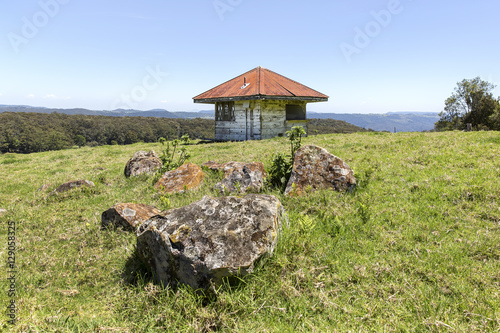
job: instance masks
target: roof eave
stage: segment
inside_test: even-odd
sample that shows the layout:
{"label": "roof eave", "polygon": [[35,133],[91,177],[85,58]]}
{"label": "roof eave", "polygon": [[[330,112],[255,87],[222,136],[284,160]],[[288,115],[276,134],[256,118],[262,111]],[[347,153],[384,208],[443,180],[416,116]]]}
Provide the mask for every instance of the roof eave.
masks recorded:
{"label": "roof eave", "polygon": [[241,96],[229,97],[207,98],[193,98],[194,103],[198,103],[213,104],[217,102],[239,101],[248,100],[290,100],[295,101],[318,102],[324,102],[328,101],[329,97],[323,97],[301,96],[278,96],[256,95],[250,96]]}

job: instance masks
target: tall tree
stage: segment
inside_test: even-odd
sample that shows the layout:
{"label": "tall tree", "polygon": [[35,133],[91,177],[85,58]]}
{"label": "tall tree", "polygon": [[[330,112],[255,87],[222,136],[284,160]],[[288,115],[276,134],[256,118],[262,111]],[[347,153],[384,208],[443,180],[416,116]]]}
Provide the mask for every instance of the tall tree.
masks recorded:
{"label": "tall tree", "polygon": [[499,97],[496,102],[497,102],[496,105],[495,109],[490,117],[490,121],[491,123],[492,129],[496,130],[500,130],[500,97]]}
{"label": "tall tree", "polygon": [[495,85],[486,81],[481,80],[480,76],[475,78],[458,82],[454,92],[450,97],[446,99],[444,111],[440,113],[440,119],[436,124],[436,129],[440,130],[457,129],[464,129],[467,123],[471,123],[473,127],[492,128],[492,122],[490,118],[494,111],[498,103],[494,98],[491,92],[495,87]]}

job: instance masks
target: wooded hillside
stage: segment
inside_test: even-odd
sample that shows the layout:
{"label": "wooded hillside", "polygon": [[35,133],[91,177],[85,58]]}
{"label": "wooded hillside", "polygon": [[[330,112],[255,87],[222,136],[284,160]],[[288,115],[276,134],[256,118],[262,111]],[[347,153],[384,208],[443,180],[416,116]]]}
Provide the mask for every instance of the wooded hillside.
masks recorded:
{"label": "wooded hillside", "polygon": [[[155,142],[161,137],[171,140],[186,134],[192,139],[214,139],[215,120],[198,118],[192,119],[144,117],[125,117],[78,115],[70,115],[58,113],[42,113],[5,112],[0,114],[0,152],[28,153],[63,149],[78,146],[90,145],[91,146],[132,144],[138,142]],[[343,121],[328,119],[312,119],[309,128],[309,134],[343,133],[362,132],[366,130]]]}

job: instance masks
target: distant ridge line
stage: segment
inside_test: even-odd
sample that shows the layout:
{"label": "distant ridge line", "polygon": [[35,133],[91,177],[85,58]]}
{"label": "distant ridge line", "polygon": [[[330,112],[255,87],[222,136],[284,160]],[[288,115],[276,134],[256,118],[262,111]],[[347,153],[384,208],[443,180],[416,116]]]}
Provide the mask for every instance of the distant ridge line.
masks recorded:
{"label": "distant ridge line", "polygon": [[[439,120],[439,116],[438,112],[417,112],[405,111],[374,114],[350,113],[321,113],[308,111],[307,115],[308,119],[328,119],[341,120],[360,127],[377,131],[401,132],[424,131],[428,131],[434,129],[434,124]],[[51,113],[55,112],[64,114],[73,115],[77,114],[103,116],[128,117],[181,118],[187,119],[198,118],[214,119],[214,110],[207,110],[187,112],[179,111],[170,111],[163,109],[154,109],[145,111],[120,109],[109,111],[99,111],[80,108],[62,109],[42,107],[36,107],[24,105],[0,105],[0,113],[5,112],[22,112]]]}

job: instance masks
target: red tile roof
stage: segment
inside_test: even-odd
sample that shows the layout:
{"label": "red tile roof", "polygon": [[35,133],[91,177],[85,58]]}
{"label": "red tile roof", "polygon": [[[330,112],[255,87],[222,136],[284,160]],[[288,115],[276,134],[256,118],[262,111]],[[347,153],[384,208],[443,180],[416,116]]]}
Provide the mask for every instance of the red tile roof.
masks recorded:
{"label": "red tile roof", "polygon": [[323,101],[327,101],[329,97],[321,93],[299,83],[260,66],[207,91],[193,98],[195,103],[213,103],[221,101],[264,99],[297,100],[303,100],[312,102]]}

